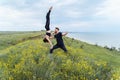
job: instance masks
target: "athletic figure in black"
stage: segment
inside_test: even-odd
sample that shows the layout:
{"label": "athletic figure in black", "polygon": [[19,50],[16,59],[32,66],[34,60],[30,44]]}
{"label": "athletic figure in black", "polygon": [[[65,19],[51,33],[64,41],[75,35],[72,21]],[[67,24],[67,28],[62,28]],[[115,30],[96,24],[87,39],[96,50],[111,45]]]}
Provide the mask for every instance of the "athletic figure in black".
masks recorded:
{"label": "athletic figure in black", "polygon": [[64,50],[64,52],[67,52],[67,50],[64,44],[62,37],[63,36],[67,35],[69,33],[65,33],[59,32],[59,28],[56,27],[55,30],[55,35],[54,36],[56,39],[57,44],[52,47],[54,48],[50,49],[50,53],[53,53],[53,50],[58,48],[62,48],[60,49]]}
{"label": "athletic figure in black", "polygon": [[52,49],[53,47],[52,43],[50,39],[51,38],[53,37],[51,37],[50,24],[50,15],[52,8],[51,6],[46,16],[46,22],[45,26],[46,32],[45,38],[42,40],[46,43],[49,43],[51,47]]}

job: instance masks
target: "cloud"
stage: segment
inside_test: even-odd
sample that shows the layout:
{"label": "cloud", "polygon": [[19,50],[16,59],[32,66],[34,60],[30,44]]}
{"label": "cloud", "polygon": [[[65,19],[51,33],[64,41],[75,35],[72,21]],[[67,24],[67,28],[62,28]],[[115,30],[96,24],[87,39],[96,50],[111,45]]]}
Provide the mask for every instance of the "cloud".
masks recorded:
{"label": "cloud", "polygon": [[29,10],[22,10],[16,9],[12,7],[4,6],[0,6],[0,30],[23,30],[21,29],[25,30],[23,29],[28,30],[40,30],[40,27],[44,26],[43,25],[43,23],[41,19],[37,19],[41,17],[36,18],[38,17],[35,16],[39,14],[35,12],[28,9]]}
{"label": "cloud", "polygon": [[102,16],[112,20],[114,20],[112,19],[116,20],[120,19],[120,0],[107,0],[103,2],[100,6],[101,7],[96,8],[98,9],[98,11],[96,15],[98,16]]}
{"label": "cloud", "polygon": [[48,10],[50,6],[53,6],[53,10],[51,14],[51,29],[54,29],[54,27],[59,26],[60,26],[61,30],[76,31],[105,31],[110,30],[108,26],[110,26],[111,30],[115,27],[114,26],[115,24],[117,31],[118,29],[117,24],[119,27],[120,23],[119,24],[120,16],[120,5],[119,7],[120,1],[118,0],[103,0],[99,1],[91,0],[92,1],[86,0],[21,0],[14,0],[10,1],[2,0],[0,2],[0,30],[39,30],[44,29],[45,21],[46,21],[45,17]]}
{"label": "cloud", "polygon": [[87,32],[85,31],[90,31],[90,29],[91,29],[93,24],[89,23],[91,22],[77,21],[79,22],[74,21],[72,22],[67,22],[59,24],[58,24],[51,25],[54,26],[54,27],[52,27],[52,30],[54,30],[54,28],[55,27],[59,27],[61,31],[65,32],[64,31],[72,32],[76,31],[77,32],[85,32],[83,31]]}
{"label": "cloud", "polygon": [[[52,5],[58,8],[59,7],[60,8],[61,7],[68,6],[76,4],[79,0],[49,0],[49,3],[52,4],[54,4]],[[81,1],[82,0],[80,0],[80,1]],[[46,2],[47,2],[47,1],[46,0]]]}
{"label": "cloud", "polygon": [[120,10],[119,12],[120,8],[120,4],[119,6],[120,2],[119,0],[105,0],[103,1],[95,7],[93,13],[94,11],[92,18],[92,20],[90,21],[93,26],[91,31],[107,32],[120,32],[120,26],[119,28],[120,24],[119,22],[120,18]]}
{"label": "cloud", "polygon": [[77,19],[81,18],[84,14],[79,10],[71,9],[73,10],[69,9],[62,12],[67,15],[64,16],[66,17],[74,19],[76,18]]}
{"label": "cloud", "polygon": [[[52,21],[54,22],[53,25],[57,23],[59,24],[60,22],[65,20],[66,19],[68,19],[65,17],[77,18],[82,13],[75,11],[77,10],[73,10],[74,6],[73,9],[71,6],[76,4],[78,0],[49,0],[50,1],[46,0],[35,0],[37,1],[31,0],[32,1],[22,0],[23,1],[19,0],[7,1],[2,0],[0,6],[0,27],[1,31],[3,29],[10,30],[17,30],[15,29],[19,30],[23,28],[28,28],[28,30],[31,29],[31,30],[35,30],[44,29],[45,19],[46,12],[47,12],[49,7],[52,5],[54,6],[55,11],[53,13],[54,16],[51,15],[52,19],[56,19],[55,20],[51,20],[52,23]],[[58,17],[59,18],[61,18],[61,21],[59,21]],[[37,27],[32,27],[35,26]],[[70,11],[69,9],[70,7]],[[61,17],[60,16],[61,14]]]}

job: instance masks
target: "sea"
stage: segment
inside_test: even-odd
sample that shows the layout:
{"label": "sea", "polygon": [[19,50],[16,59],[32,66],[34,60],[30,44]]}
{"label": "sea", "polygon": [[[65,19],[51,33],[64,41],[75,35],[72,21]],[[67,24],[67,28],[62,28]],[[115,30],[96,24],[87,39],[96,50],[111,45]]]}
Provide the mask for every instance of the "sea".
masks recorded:
{"label": "sea", "polygon": [[90,44],[96,44],[103,47],[105,46],[110,47],[108,48],[115,47],[117,49],[119,49],[120,47],[120,33],[118,32],[113,32],[115,33],[109,32],[71,32],[68,34],[68,38],[69,37],[85,42],[86,42]]}

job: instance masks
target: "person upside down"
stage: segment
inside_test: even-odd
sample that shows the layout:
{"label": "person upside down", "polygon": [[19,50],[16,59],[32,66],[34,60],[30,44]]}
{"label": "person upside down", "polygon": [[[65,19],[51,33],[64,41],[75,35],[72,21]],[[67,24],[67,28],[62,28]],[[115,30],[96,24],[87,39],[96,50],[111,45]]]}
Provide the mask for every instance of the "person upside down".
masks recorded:
{"label": "person upside down", "polygon": [[45,26],[46,32],[45,38],[42,40],[46,43],[49,43],[51,47],[50,48],[54,47],[53,46],[52,42],[51,42],[50,38],[52,38],[50,28],[50,14],[53,7],[50,7],[50,8],[46,16],[46,22]]}

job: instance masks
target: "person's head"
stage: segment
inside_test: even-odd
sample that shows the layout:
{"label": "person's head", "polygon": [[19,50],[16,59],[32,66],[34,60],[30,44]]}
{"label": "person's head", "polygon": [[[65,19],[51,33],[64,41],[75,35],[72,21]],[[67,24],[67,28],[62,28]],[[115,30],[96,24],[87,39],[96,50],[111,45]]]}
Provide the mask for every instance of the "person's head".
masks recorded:
{"label": "person's head", "polygon": [[59,32],[59,28],[57,26],[55,29],[55,33],[58,33]]}
{"label": "person's head", "polygon": [[47,43],[48,41],[45,37],[43,40],[44,43]]}

